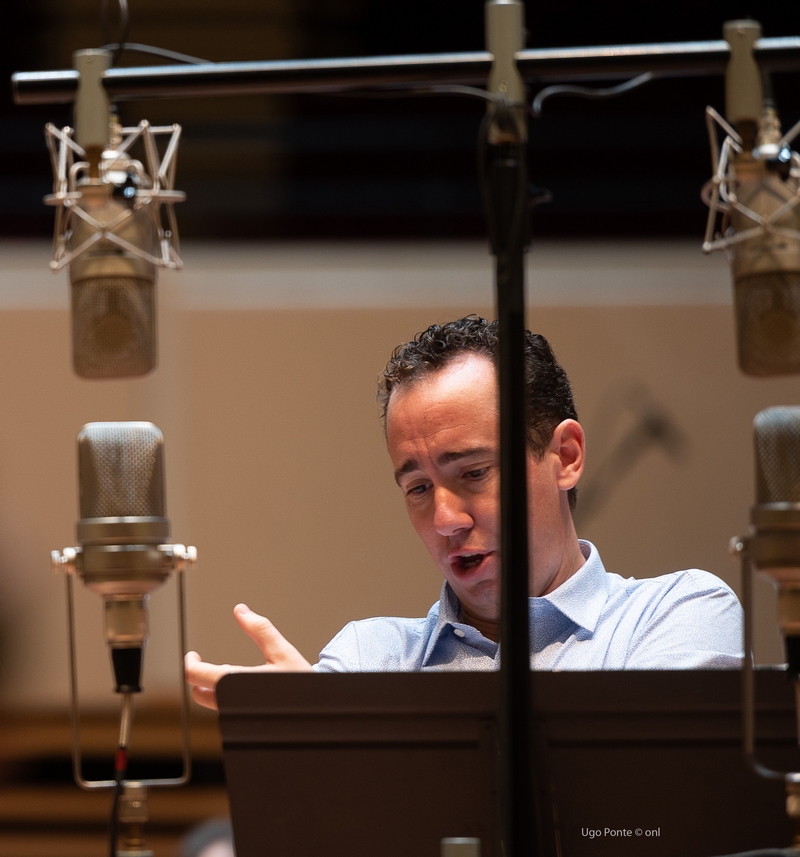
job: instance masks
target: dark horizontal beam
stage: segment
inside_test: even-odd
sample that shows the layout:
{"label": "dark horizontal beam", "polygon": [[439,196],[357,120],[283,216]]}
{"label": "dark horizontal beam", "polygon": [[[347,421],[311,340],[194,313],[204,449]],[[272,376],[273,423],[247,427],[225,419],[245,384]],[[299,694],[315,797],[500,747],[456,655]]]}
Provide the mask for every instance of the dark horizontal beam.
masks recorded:
{"label": "dark horizontal beam", "polygon": [[[303,92],[338,92],[391,87],[405,88],[439,84],[484,84],[491,66],[491,54],[483,52],[378,57],[168,65],[109,69],[103,82],[111,97],[118,100]],[[518,54],[519,69],[529,83],[605,80],[651,71],[665,77],[723,75],[729,56],[728,43],[716,41],[525,50]],[[21,105],[73,102],[79,78],[75,70],[43,72],[18,72],[12,76],[14,102]],[[755,57],[766,71],[800,70],[800,37],[762,38],[755,44]]]}

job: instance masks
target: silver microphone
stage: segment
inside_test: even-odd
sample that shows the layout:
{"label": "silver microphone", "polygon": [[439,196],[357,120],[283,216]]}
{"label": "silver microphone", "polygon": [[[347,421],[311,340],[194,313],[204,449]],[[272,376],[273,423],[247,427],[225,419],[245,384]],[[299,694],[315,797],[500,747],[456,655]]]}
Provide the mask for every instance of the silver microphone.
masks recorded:
{"label": "silver microphone", "polygon": [[79,547],[53,554],[54,563],[79,576],[85,585],[103,597],[106,640],[110,647],[117,693],[140,692],[143,654],[148,634],[147,601],[150,593],[162,585],[173,571],[196,559],[195,549],[169,543],[170,528],[165,509],[163,439],[161,431],[150,422],[98,422],[85,425],[78,435],[79,520],[76,528]]}
{"label": "silver microphone", "polygon": [[800,407],[771,407],[757,414],[754,420],[754,436],[756,467],[756,503],[751,509],[750,557],[754,568],[772,579],[778,587],[778,618],[785,644],[790,673],[796,678],[800,675]]}
{"label": "silver microphone", "polygon": [[[732,267],[739,367],[746,374],[758,377],[800,373],[800,157],[789,145],[800,130],[800,122],[784,136],[775,106],[764,94],[764,80],[753,55],[753,48],[762,31],[759,24],[751,20],[727,21],[723,32],[732,52],[726,74],[726,122],[711,107],[707,109],[715,175],[702,191],[710,210],[703,251],[725,250]],[[715,121],[728,133],[720,151],[717,155]],[[719,213],[723,215],[720,228],[715,228]]]}
{"label": "silver microphone", "polygon": [[[73,62],[80,75],[75,104],[76,129],[45,126],[54,172],[54,191],[44,202],[58,207],[55,226],[53,272],[68,265],[71,290],[73,368],[83,378],[114,378],[143,376],[154,369],[157,361],[156,310],[156,267],[180,268],[177,228],[172,205],[186,198],[184,194],[173,189],[180,126],[153,127],[144,121],[134,128],[122,128],[113,112],[103,85],[103,76],[110,65],[111,53],[103,50],[88,50],[75,53]],[[156,144],[157,135],[171,134],[162,160]],[[134,144],[143,148],[142,160],[132,157]]]}
{"label": "silver microphone", "polygon": [[780,139],[780,128],[774,108],[767,107],[761,120],[759,135],[760,143],[751,160],[736,162],[735,203],[731,208],[729,219],[733,236],[743,238],[730,246],[734,292],[739,362],[743,372],[756,377],[800,373],[800,200],[800,171],[791,168],[794,153]]}
{"label": "silver microphone", "polygon": [[[146,258],[129,251],[105,238],[95,241],[69,264],[71,300],[73,367],[77,375],[86,378],[113,378],[142,376],[154,370],[157,360],[156,303],[156,266]],[[146,208],[134,208],[133,200],[138,181],[134,182],[129,158],[116,158],[113,149],[102,153],[105,160],[116,159],[113,171],[106,171],[106,180],[95,184],[89,179],[77,185],[81,195],[81,216],[73,209],[67,236],[67,252],[88,244],[100,231],[95,224],[119,223],[114,232],[117,238],[141,249],[150,257],[157,252],[156,225]]]}

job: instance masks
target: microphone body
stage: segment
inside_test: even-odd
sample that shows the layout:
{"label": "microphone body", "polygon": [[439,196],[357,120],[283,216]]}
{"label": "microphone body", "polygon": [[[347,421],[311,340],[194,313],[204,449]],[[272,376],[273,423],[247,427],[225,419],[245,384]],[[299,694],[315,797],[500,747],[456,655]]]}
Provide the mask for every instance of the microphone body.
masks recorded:
{"label": "microphone body", "polygon": [[157,426],[147,422],[87,423],[78,434],[79,519],[76,528],[79,547],[65,550],[63,557],[54,551],[54,565],[67,565],[67,570],[79,576],[87,587],[103,597],[106,640],[110,647],[117,693],[140,692],[143,654],[148,634],[147,602],[150,594],[165,582],[172,571],[182,568],[184,561],[194,562],[196,549],[169,543],[170,528],[165,509],[163,437]]}
{"label": "microphone body", "polygon": [[[80,75],[75,105],[76,128],[58,129],[48,124],[45,130],[54,172],[54,193],[45,197],[45,203],[57,206],[52,271],[68,266],[71,291],[73,362],[75,373],[84,378],[118,378],[144,376],[156,367],[156,267],[179,269],[177,226],[172,205],[185,199],[184,193],[173,190],[180,126],[151,127],[145,120],[133,128],[122,128],[111,109],[102,79],[111,62],[111,53],[103,50],[76,51],[73,62]],[[162,159],[157,144],[157,136],[171,135]],[[142,149],[141,161],[131,155],[134,145]]]}
{"label": "microphone body", "polygon": [[[798,200],[798,183],[795,177],[782,177],[767,159],[736,162],[735,198],[741,207],[733,207],[730,213],[730,224],[734,235],[753,234],[731,246],[731,257],[737,332],[738,364],[744,373],[755,377],[800,373],[800,208],[795,204]],[[770,222],[770,229],[758,228],[763,221]]]}
{"label": "microphone body", "polygon": [[750,555],[753,568],[769,576],[778,585],[778,617],[785,644],[790,674],[796,679],[800,674],[800,407],[773,407],[760,412],[754,419],[754,436],[756,460],[756,488],[757,502],[751,509]]}
{"label": "microphone body", "polygon": [[[744,374],[761,377],[800,373],[800,157],[789,147],[800,126],[783,135],[775,106],[769,96],[769,78],[762,74],[752,52],[762,30],[758,23],[749,19],[726,22],[723,34],[732,51],[726,73],[726,122],[711,108],[707,108],[715,175],[703,190],[703,197],[710,209],[703,251],[724,250],[731,264],[734,292],[738,364]],[[728,133],[718,155],[714,120]],[[717,216],[722,213],[721,227],[715,232]]]}
{"label": "microphone body", "polygon": [[[78,455],[79,518],[77,525],[78,546],[50,553],[54,570],[67,572],[67,594],[73,773],[76,782],[85,789],[114,788],[115,803],[136,800],[136,812],[119,815],[132,826],[122,850],[113,853],[144,854],[141,825],[146,819],[146,787],[157,785],[181,785],[189,781],[191,766],[189,739],[189,700],[186,685],[182,681],[181,706],[183,771],[179,777],[125,780],[132,719],[133,694],[142,691],[143,654],[148,635],[147,601],[151,593],[164,583],[172,571],[177,571],[179,648],[178,663],[182,663],[186,648],[183,568],[196,561],[196,549],[169,543],[169,524],[165,510],[163,437],[159,429],[150,422],[87,423],[77,437]],[[86,779],[82,771],[73,586],[73,575],[81,578],[86,587],[103,597],[105,637],[109,645],[116,692],[122,694],[122,713],[113,780]]]}
{"label": "microphone body", "polygon": [[72,320],[73,368],[83,378],[137,377],[151,372],[156,366],[155,295],[156,267],[146,257],[156,255],[156,225],[148,208],[136,205],[136,190],[151,185],[142,165],[120,150],[119,130],[102,80],[111,63],[111,54],[104,50],[76,51],[73,62],[80,75],[75,109],[76,141],[83,148],[86,165],[76,182],[76,198],[66,212],[65,250],[74,256],[69,264]]}
{"label": "microphone body", "polygon": [[[71,296],[73,367],[77,375],[86,378],[112,378],[144,376],[155,368],[157,360],[156,308],[156,267],[148,258],[156,256],[158,243],[157,228],[150,208],[134,206],[134,194],[141,181],[133,182],[135,163],[111,149],[103,152],[103,160],[114,165],[100,181],[89,178],[77,185],[81,200],[69,211],[67,230],[67,252],[79,251],[69,265]],[[102,234],[109,224],[113,224],[114,242]],[[145,253],[133,252],[127,247],[138,248]]]}

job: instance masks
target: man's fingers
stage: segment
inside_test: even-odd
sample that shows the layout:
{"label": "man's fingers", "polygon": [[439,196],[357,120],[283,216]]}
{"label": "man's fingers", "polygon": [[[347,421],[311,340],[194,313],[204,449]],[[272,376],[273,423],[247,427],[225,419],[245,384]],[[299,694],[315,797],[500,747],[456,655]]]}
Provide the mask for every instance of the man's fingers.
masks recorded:
{"label": "man's fingers", "polygon": [[311,665],[302,656],[278,631],[269,619],[252,611],[244,604],[238,604],[234,609],[234,614],[241,627],[257,644],[265,658],[266,662],[280,670],[293,671],[305,671],[311,669]]}
{"label": "man's fingers", "polygon": [[265,658],[266,665],[252,667],[221,665],[205,662],[197,652],[193,651],[188,652],[185,657],[185,670],[187,682],[192,686],[192,696],[197,703],[211,709],[217,710],[215,690],[217,683],[223,676],[232,672],[301,671],[311,671],[311,666],[294,647],[285,640],[268,619],[249,610],[246,605],[240,604],[233,610],[238,621],[248,635],[257,643]]}
{"label": "man's fingers", "polygon": [[217,710],[215,691],[216,684],[220,677],[228,671],[226,667],[204,662],[198,653],[194,651],[189,651],[184,658],[186,680],[192,687],[192,697],[199,704],[213,710]]}
{"label": "man's fingers", "polygon": [[286,642],[269,619],[252,611],[244,604],[237,604],[234,609],[234,615],[243,630],[251,637],[261,650],[267,661],[271,662],[270,654],[276,651],[280,651],[281,644]]}
{"label": "man's fingers", "polygon": [[217,665],[203,661],[198,653],[191,651],[185,657],[185,668],[187,681],[193,686],[213,689],[220,678],[231,671],[230,665]]}
{"label": "man's fingers", "polygon": [[204,707],[214,710],[218,710],[216,700],[215,690],[196,686],[192,688],[192,698],[199,704]]}

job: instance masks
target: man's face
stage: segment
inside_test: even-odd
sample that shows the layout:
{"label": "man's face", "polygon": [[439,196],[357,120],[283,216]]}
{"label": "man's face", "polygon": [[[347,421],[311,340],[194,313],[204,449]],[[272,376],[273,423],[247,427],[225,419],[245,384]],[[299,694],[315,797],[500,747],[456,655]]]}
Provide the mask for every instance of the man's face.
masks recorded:
{"label": "man's face", "polygon": [[[464,620],[484,631],[496,629],[500,611],[498,393],[495,369],[489,358],[468,353],[441,369],[393,392],[387,410],[387,439],[396,479],[403,492],[410,520],[460,601]],[[528,477],[530,529],[531,595],[550,593],[582,564],[565,492],[577,482],[583,462],[583,435],[579,425],[569,419],[559,425],[541,461],[528,454]]]}

